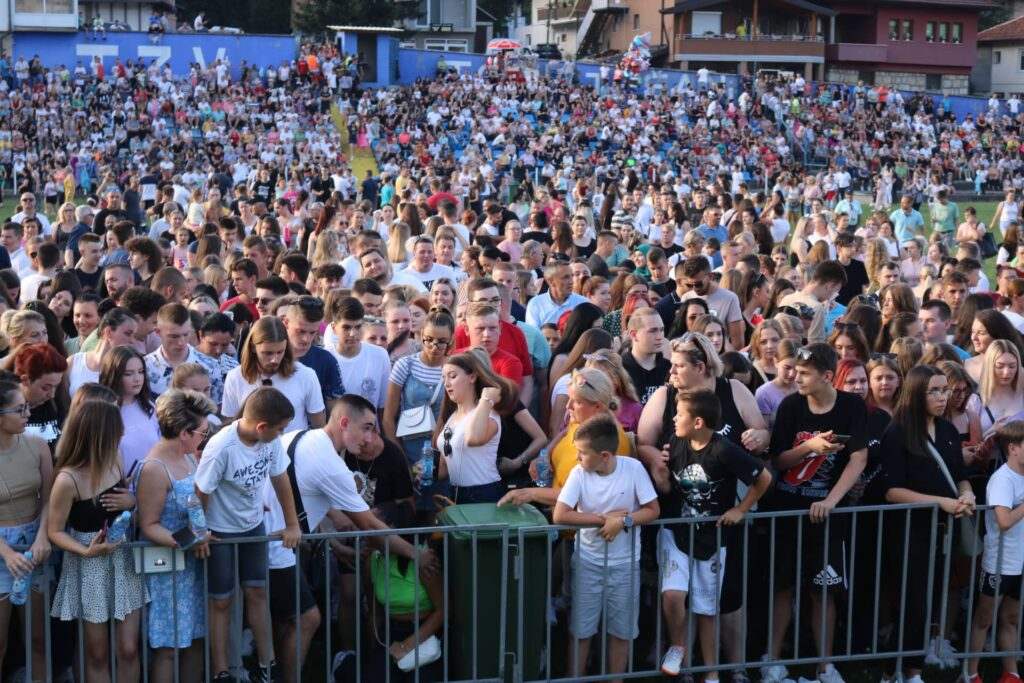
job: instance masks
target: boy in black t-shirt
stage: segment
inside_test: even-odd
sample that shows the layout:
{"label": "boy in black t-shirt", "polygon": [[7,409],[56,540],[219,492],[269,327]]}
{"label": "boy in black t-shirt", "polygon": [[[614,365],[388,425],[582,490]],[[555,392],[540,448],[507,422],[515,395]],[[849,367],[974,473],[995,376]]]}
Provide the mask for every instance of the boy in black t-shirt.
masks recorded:
{"label": "boy in black t-shirt", "polygon": [[[800,578],[809,590],[814,645],[825,648],[818,654],[824,659],[831,657],[835,615],[833,591],[843,586],[843,547],[846,535],[842,517],[828,521],[829,515],[857,481],[867,462],[866,407],[861,397],[834,389],[832,383],[838,360],[836,352],[828,344],[816,343],[797,350],[797,392],[783,399],[777,411],[770,448],[773,465],[779,473],[773,489],[761,509],[809,511],[807,516],[778,518],[775,525],[774,541],[775,547],[774,626],[770,638],[769,660],[778,660],[782,650],[782,640],[792,617],[792,595],[797,583],[798,547]],[[787,676],[785,667],[768,662],[762,669],[762,680],[768,683],[778,683]],[[818,679],[823,683],[842,683],[842,678],[831,663],[820,664]],[[821,598],[823,589],[827,590],[828,609],[823,624]]]}
{"label": "boy in black t-shirt", "polygon": [[[720,574],[725,563],[726,549],[716,527],[736,525],[770,487],[773,476],[762,462],[713,430],[721,422],[721,404],[713,391],[702,390],[678,395],[674,424],[675,433],[667,463],[655,467],[652,473],[663,518],[721,516],[717,523],[701,522],[662,527],[658,535],[658,554],[662,577],[661,590],[670,647],[662,662],[662,673],[677,677],[685,660],[687,595],[691,610],[696,614],[704,663],[716,662],[715,616],[719,611],[722,582]],[[749,487],[742,501],[735,505],[738,480]],[[717,680],[717,672],[709,672],[705,680]]]}

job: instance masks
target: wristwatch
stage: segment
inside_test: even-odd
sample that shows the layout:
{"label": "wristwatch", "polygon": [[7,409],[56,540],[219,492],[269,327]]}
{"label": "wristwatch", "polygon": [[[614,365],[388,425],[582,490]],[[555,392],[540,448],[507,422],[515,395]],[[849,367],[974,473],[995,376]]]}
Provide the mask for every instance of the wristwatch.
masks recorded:
{"label": "wristwatch", "polygon": [[623,529],[627,531],[631,530],[634,525],[634,521],[631,514],[626,513],[623,518]]}

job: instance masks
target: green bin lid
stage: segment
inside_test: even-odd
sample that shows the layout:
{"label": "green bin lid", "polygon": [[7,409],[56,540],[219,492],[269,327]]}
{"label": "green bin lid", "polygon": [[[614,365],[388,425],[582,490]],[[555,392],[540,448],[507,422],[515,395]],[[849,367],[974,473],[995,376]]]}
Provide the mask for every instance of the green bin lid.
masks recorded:
{"label": "green bin lid", "polygon": [[[456,527],[490,525],[504,525],[509,527],[509,538],[514,540],[516,536],[514,529],[525,527],[545,527],[549,523],[542,513],[530,504],[498,506],[492,503],[451,505],[441,512],[438,525]],[[499,538],[502,533],[500,529],[478,530],[474,534],[480,539]],[[452,536],[459,540],[471,539],[475,532],[471,530],[453,531]]]}

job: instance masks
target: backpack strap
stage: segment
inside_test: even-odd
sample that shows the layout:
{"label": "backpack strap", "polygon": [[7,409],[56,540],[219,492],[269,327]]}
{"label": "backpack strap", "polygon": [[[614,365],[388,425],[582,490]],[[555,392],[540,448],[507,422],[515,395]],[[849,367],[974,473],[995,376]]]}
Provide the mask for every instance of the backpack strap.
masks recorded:
{"label": "backpack strap", "polygon": [[287,452],[289,460],[287,471],[297,517],[303,534],[310,533],[307,517],[297,483],[297,478],[295,470],[295,457],[297,446],[302,437],[310,431],[308,428],[297,433],[289,445]]}

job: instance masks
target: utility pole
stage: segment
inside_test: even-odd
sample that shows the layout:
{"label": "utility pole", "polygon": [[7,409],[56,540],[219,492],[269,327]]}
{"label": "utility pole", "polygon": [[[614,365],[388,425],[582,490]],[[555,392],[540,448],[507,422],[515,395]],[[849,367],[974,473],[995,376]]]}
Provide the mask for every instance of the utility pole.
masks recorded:
{"label": "utility pole", "polygon": [[548,0],[548,11],[546,25],[546,41],[549,45],[551,42],[551,15],[553,11],[554,0]]}

